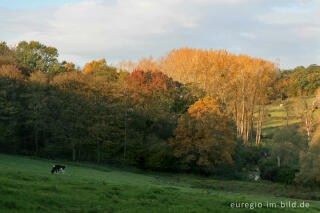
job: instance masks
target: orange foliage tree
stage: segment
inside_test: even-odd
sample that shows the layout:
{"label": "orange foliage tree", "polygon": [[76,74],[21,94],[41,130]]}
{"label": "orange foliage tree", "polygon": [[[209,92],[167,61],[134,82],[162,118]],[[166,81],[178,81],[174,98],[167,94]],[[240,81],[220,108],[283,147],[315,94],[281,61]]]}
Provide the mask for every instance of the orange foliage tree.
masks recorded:
{"label": "orange foliage tree", "polygon": [[250,57],[246,55],[235,55],[223,50],[209,50],[186,48],[172,50],[161,62],[161,70],[166,74],[174,79],[184,83],[197,82],[211,97],[217,97],[226,105],[229,112],[232,112],[237,128],[237,136],[247,143],[250,137],[253,138],[253,126],[255,119],[257,122],[256,139],[256,143],[259,144],[261,140],[261,135],[262,123],[264,116],[264,106],[268,101],[269,94],[277,71],[273,63],[265,60]]}
{"label": "orange foliage tree", "polygon": [[233,162],[232,157],[236,144],[234,134],[232,129],[233,125],[232,119],[223,111],[217,100],[210,97],[206,97],[199,100],[189,108],[188,112],[181,117],[178,122],[178,125],[174,133],[176,137],[170,142],[174,150],[174,155],[182,160],[183,164],[190,168],[194,166],[205,168],[213,168],[220,164],[229,164]]}
{"label": "orange foliage tree", "polygon": [[102,69],[106,66],[106,61],[105,59],[101,59],[97,61],[93,60],[92,62],[85,64],[85,66],[83,70],[83,73],[86,74],[93,74],[93,73],[98,71]]}
{"label": "orange foliage tree", "polygon": [[83,70],[83,74],[87,75],[90,74],[103,76],[109,81],[113,81],[117,79],[118,77],[117,70],[115,67],[109,66],[107,64],[105,59],[101,59],[97,61],[93,60],[92,62],[86,64]]}
{"label": "orange foliage tree", "polygon": [[154,60],[152,56],[148,57],[150,58],[143,58],[140,60],[139,61],[135,69],[137,70],[154,71],[158,71],[160,70],[160,66],[158,62],[159,61]]}

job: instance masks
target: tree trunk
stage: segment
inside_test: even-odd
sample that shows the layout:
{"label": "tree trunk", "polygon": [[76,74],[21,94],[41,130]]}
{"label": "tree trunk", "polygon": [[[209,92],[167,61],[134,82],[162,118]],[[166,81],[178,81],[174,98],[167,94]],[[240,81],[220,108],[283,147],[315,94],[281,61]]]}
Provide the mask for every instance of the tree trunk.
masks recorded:
{"label": "tree trunk", "polygon": [[72,146],[72,160],[75,161],[76,159],[76,148],[74,143]]}
{"label": "tree trunk", "polygon": [[101,149],[100,144],[100,143],[98,140],[97,145],[97,163],[100,164],[101,160],[101,152],[100,147]]}
{"label": "tree trunk", "polygon": [[256,145],[259,145],[261,141],[262,125],[262,121],[264,117],[264,106],[262,106],[262,110],[261,111],[261,106],[259,106],[259,111],[257,125],[256,140]]}
{"label": "tree trunk", "polygon": [[286,127],[288,127],[288,118],[289,120],[288,115],[288,110],[286,110]]}
{"label": "tree trunk", "polygon": [[39,138],[38,134],[39,136],[38,130],[36,127],[35,134],[35,148],[36,156],[38,156],[39,150],[39,139],[37,138]]}

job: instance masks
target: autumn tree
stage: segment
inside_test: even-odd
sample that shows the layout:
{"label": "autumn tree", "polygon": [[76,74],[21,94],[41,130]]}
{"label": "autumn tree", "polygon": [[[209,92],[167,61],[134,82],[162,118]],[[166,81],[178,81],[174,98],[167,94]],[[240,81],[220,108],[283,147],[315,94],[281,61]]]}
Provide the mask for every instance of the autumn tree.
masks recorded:
{"label": "autumn tree", "polygon": [[159,72],[161,69],[159,62],[155,60],[154,59],[151,55],[149,58],[143,58],[139,60],[136,67],[135,66],[135,70],[140,70],[149,71],[153,71],[151,72],[155,71]]}
{"label": "autumn tree", "polygon": [[135,70],[136,70],[137,64],[136,62],[132,61],[128,60],[130,61],[128,61],[122,60],[124,61],[120,61],[117,66],[118,70],[121,71],[131,73]]}
{"label": "autumn tree", "polygon": [[98,75],[103,76],[105,77],[107,81],[113,81],[117,79],[118,77],[117,73],[117,69],[114,67],[108,66],[105,59],[102,59],[97,61],[93,60],[92,62],[86,64],[83,70],[83,73],[86,75],[90,74],[93,75]]}
{"label": "autumn tree", "polygon": [[[256,144],[260,144],[261,138],[262,122],[264,118],[264,105],[268,102],[270,90],[276,71],[273,63],[260,59],[253,58],[246,55],[235,55],[223,50],[208,50],[185,48],[172,50],[163,61],[162,59],[161,68],[167,75],[180,82],[185,83],[195,82],[211,96],[217,96],[226,105],[229,112],[232,112],[237,128],[237,137],[243,139],[244,143],[248,142],[250,138],[253,140],[253,123],[257,119]],[[255,118],[255,112],[258,112],[258,118]]]}
{"label": "autumn tree", "polygon": [[77,71],[78,70],[75,65],[74,63],[70,62],[66,62],[64,66],[64,67],[67,73],[68,72]]}
{"label": "autumn tree", "polygon": [[206,97],[199,100],[189,108],[188,112],[181,117],[178,122],[178,125],[174,133],[176,137],[170,142],[174,150],[174,155],[182,161],[185,166],[189,169],[195,166],[202,168],[213,168],[218,165],[223,164],[229,164],[233,162],[232,157],[236,145],[233,132],[233,124],[231,119],[222,109],[217,100],[210,97]]}

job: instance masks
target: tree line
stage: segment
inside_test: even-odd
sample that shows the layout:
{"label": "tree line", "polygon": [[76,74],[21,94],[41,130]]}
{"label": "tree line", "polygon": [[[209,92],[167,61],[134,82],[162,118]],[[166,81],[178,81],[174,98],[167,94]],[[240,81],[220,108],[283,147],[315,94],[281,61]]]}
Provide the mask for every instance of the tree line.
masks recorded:
{"label": "tree line", "polygon": [[[218,51],[186,48],[173,50],[166,56],[156,61],[153,57],[141,59],[138,63],[128,62],[121,62],[118,67],[109,66],[105,59],[89,62],[83,68],[77,67],[71,62],[58,62],[58,50],[35,41],[28,42],[22,41],[15,47],[9,48],[5,42],[0,43],[0,144],[1,152],[33,155],[49,158],[64,158],[76,161],[93,161],[97,163],[124,163],[146,169],[166,171],[186,171],[242,178],[243,172],[260,168],[262,177],[273,181],[288,182],[295,180],[305,180],[303,176],[310,163],[300,169],[292,165],[300,165],[300,157],[313,162],[314,158],[310,157],[316,148],[312,148],[304,134],[296,129],[281,129],[271,138],[275,143],[271,148],[262,143],[262,124],[265,118],[265,106],[275,99],[283,99],[290,95],[302,95],[298,93],[289,94],[285,81],[292,82],[296,78],[295,84],[300,85],[302,70],[281,72],[272,62],[244,55],[235,55],[223,50]],[[302,91],[311,95],[318,79],[314,74],[315,64],[312,69],[307,68],[308,78],[313,86],[303,87]],[[280,155],[282,164],[277,163]],[[283,140],[282,135],[289,136]],[[293,135],[300,140],[292,139]]]}

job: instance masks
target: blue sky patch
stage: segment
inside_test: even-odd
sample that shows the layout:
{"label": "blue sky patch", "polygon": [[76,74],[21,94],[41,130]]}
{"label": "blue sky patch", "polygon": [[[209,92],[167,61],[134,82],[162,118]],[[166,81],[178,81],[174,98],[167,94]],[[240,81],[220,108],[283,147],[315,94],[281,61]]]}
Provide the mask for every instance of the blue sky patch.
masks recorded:
{"label": "blue sky patch", "polygon": [[41,8],[53,6],[57,6],[62,5],[66,3],[69,3],[80,2],[84,0],[0,0],[0,7],[7,8],[15,9],[16,8],[22,9]]}

